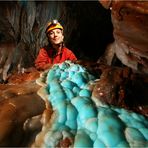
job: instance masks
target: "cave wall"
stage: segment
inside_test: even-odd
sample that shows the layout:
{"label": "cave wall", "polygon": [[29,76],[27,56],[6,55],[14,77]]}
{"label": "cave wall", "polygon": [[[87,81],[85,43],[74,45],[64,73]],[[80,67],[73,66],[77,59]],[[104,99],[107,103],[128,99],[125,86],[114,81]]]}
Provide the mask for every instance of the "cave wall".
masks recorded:
{"label": "cave wall", "polygon": [[71,49],[75,53],[78,58],[82,59],[97,60],[102,54],[108,43],[113,42],[112,29],[112,25],[111,20],[110,11],[103,8],[101,4],[97,1],[74,1],[70,2],[66,1],[8,1],[4,2],[0,2],[0,72],[3,79],[7,79],[7,74],[12,71],[17,70],[21,72],[26,68],[34,66],[34,61],[38,53],[39,49],[47,43],[47,39],[45,35],[45,31],[47,22],[53,19],[58,19],[64,27],[65,39],[66,46]]}
{"label": "cave wall", "polygon": [[[45,28],[48,21],[52,20],[54,18],[59,18],[62,12],[62,7],[60,2],[48,2],[20,1],[20,2],[15,1],[13,2],[1,2],[1,12],[0,21],[2,22],[0,28],[1,45],[6,46],[5,47],[10,43],[14,42],[13,43],[15,47],[15,51],[13,52],[15,60],[14,58],[11,63],[16,63],[17,65],[19,60],[20,60],[19,65],[20,63],[23,67],[30,66],[31,66],[40,47],[46,44]],[[7,49],[8,50],[7,52],[12,49]]]}
{"label": "cave wall", "polygon": [[73,49],[74,47],[74,50],[77,56],[81,59],[87,59],[95,61],[103,54],[106,47],[109,43],[113,42],[113,36],[112,34],[113,28],[111,20],[111,15],[110,10],[107,10],[104,8],[102,6],[98,1],[89,1],[83,2],[85,1],[82,1],[78,2],[68,2],[66,7],[70,8],[69,12],[71,20],[76,20],[76,26],[73,30],[71,36],[71,38],[69,38],[68,46]]}
{"label": "cave wall", "polygon": [[148,23],[148,1],[127,1],[113,0],[115,1],[107,0],[101,0],[100,3],[106,8],[111,10],[112,21],[114,30],[113,32],[115,40],[113,47],[114,52],[116,56],[121,62],[123,64],[131,68],[134,72],[139,73],[148,74]]}

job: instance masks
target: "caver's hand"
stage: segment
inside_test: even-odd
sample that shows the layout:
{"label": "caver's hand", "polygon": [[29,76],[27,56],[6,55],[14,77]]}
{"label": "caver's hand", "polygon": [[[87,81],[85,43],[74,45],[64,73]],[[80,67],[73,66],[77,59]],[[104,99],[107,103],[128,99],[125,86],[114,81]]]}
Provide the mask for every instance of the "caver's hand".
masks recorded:
{"label": "caver's hand", "polygon": [[50,69],[52,66],[53,65],[49,63],[43,66],[43,70]]}
{"label": "caver's hand", "polygon": [[46,70],[51,68],[52,66],[53,65],[49,63],[41,66],[39,65],[40,64],[36,65],[37,70]]}

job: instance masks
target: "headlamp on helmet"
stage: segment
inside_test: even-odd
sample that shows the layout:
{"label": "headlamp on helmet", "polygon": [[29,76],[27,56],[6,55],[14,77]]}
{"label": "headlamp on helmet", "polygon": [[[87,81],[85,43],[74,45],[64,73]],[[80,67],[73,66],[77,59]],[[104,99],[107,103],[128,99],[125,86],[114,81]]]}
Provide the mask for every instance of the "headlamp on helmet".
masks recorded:
{"label": "headlamp on helmet", "polygon": [[62,25],[57,21],[59,20],[53,20],[53,21],[48,23],[47,26],[45,33],[48,34],[51,30],[55,29],[59,29],[63,30],[63,29]]}

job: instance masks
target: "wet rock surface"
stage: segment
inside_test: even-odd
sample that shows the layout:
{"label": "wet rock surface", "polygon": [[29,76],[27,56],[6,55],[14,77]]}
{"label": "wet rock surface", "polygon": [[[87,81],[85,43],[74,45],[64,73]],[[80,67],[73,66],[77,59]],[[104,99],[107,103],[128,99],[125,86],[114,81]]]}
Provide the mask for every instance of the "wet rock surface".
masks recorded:
{"label": "wet rock surface", "polygon": [[[106,145],[106,141],[109,146],[129,146],[128,143],[132,143],[130,146],[144,147],[147,143],[137,142],[137,139],[142,139],[147,140],[147,122],[146,122],[148,114],[148,80],[147,76],[148,70],[148,57],[147,53],[148,41],[148,30],[147,25],[148,11],[148,3],[145,1],[125,1],[127,2],[115,0],[101,1],[104,7],[111,10],[112,21],[114,29],[114,37],[115,41],[110,47],[111,49],[106,58],[106,64],[99,63],[82,62],[78,61],[79,64],[85,66],[89,72],[96,77],[95,84],[89,87],[92,92],[92,98],[100,108],[96,111],[96,106],[91,110],[95,116],[99,112],[98,121],[101,125],[98,129],[98,131],[103,138],[101,140],[94,134],[89,135],[89,131],[94,131],[94,127],[98,124],[88,124],[84,125],[90,130],[82,131],[84,130],[79,131],[77,137],[76,135],[77,142],[75,146],[82,146],[84,142],[87,146],[91,146],[94,141],[97,146],[100,144],[102,146]],[[55,124],[54,119],[57,118],[57,114],[53,111],[53,107],[49,101],[46,86],[46,81],[47,73],[45,73],[40,78],[41,87],[35,83],[41,73],[33,69],[25,69],[24,66],[32,66],[36,53],[39,48],[34,48],[44,43],[44,34],[38,31],[44,32],[45,31],[40,29],[51,16],[44,17],[44,21],[39,20],[44,13],[38,12],[36,18],[34,12],[32,16],[28,14],[37,8],[42,8],[38,10],[48,10],[50,5],[50,12],[54,6],[54,4],[44,2],[42,6],[40,2],[35,3],[35,2],[24,3],[24,8],[22,3],[13,2],[9,5],[3,1],[2,5],[0,23],[1,21],[0,44],[0,54],[1,58],[0,65],[0,83],[0,97],[0,146],[4,147],[13,146],[38,146],[44,143],[48,145],[52,144],[48,142],[48,135],[44,138],[46,134]],[[53,143],[60,147],[67,147],[74,143],[74,130],[69,134],[67,131],[62,133],[54,133]],[[85,82],[85,79],[81,78],[81,74],[74,78],[78,85]],[[114,64],[114,57],[118,58],[122,64],[121,64],[116,67]],[[110,118],[112,123],[116,123],[114,128],[111,123],[108,129],[108,125],[103,123],[107,121],[110,123]],[[13,65],[13,69],[17,69],[19,73],[9,73],[9,72]],[[73,122],[68,122],[66,126],[77,127]],[[71,87],[69,81],[61,83],[65,86]],[[71,97],[74,95],[68,90],[63,90]],[[65,79],[68,73],[63,73],[60,79]],[[88,91],[81,91],[81,95],[89,95]],[[59,95],[54,95],[57,93],[52,93],[52,98],[58,98]],[[117,140],[115,144],[111,142],[112,137]],[[111,133],[104,135],[109,132],[103,131],[103,127],[107,129]],[[33,40],[30,39],[30,32],[33,32]],[[86,123],[96,123],[96,119],[90,121]],[[79,110],[81,115],[86,115],[83,111]],[[74,88],[75,92],[79,92],[79,88]],[[124,142],[118,142],[125,136]],[[58,10],[57,17],[63,10]],[[11,14],[15,14],[16,11],[18,15],[12,17]],[[77,22],[69,21],[68,24],[72,24]],[[19,22],[24,22],[22,27]],[[27,33],[25,30],[28,24]],[[73,24],[73,29],[77,29]],[[73,4],[73,10],[76,8]],[[86,24],[82,24],[83,28]],[[77,109],[80,107],[75,105]],[[119,129],[120,133],[115,129]],[[80,139],[84,136],[84,140]],[[95,28],[93,33],[96,33]],[[55,7],[59,6],[57,3]],[[6,20],[4,16],[8,17]],[[98,45],[98,39],[96,39],[97,43]],[[104,137],[111,137],[107,139]],[[51,135],[52,131],[48,134]],[[98,139],[95,141],[96,136]],[[117,135],[119,137],[113,137]]]}
{"label": "wet rock surface", "polygon": [[[47,116],[42,119],[47,121],[43,126],[42,131],[38,135],[33,146],[34,147],[38,146],[43,147],[54,147],[58,146],[62,147],[62,145],[78,147],[99,147],[103,146],[116,147],[131,147],[136,146],[140,147],[147,146],[147,125],[148,119],[146,114],[143,116],[138,113],[133,112],[135,105],[131,106],[126,101],[131,98],[131,96],[125,97],[127,92],[122,92],[121,96],[117,94],[121,91],[117,86],[123,86],[126,84],[124,78],[130,79],[130,71],[122,69],[108,67],[100,65],[104,72],[98,77],[92,75],[83,67],[79,65],[68,62],[63,62],[65,63],[54,65],[46,74],[42,75],[42,77],[39,81],[43,89],[40,93],[44,100],[50,103],[54,112],[53,112],[52,116],[49,114],[51,118],[47,120],[45,119]],[[116,74],[116,78],[113,82],[109,74],[114,75],[114,71]],[[106,91],[102,92],[96,92],[99,90],[103,91],[107,87]],[[129,91],[133,90],[129,87]]]}
{"label": "wet rock surface", "polygon": [[116,55],[120,60],[122,63],[128,66],[137,71],[144,73],[148,73],[148,51],[147,53],[148,41],[148,2],[146,1],[121,1],[117,0],[111,1],[109,0],[105,1],[103,0],[99,2],[104,6],[104,7],[111,10],[112,21],[114,29],[113,33],[115,39],[115,43],[113,48]]}
{"label": "wet rock surface", "polygon": [[[7,84],[0,84],[0,103],[1,107],[0,112],[0,118],[1,122],[0,127],[1,131],[0,138],[0,146],[37,146],[42,144],[43,142],[45,134],[49,130],[56,115],[53,111],[53,107],[47,99],[48,96],[45,93],[46,82],[47,72],[42,73],[32,69],[32,71],[21,74],[16,73],[9,78]],[[79,64],[84,66],[89,72],[97,78],[94,85],[89,87],[91,88],[93,97],[96,98],[104,104],[113,105],[119,107],[147,116],[148,114],[147,106],[148,106],[147,98],[148,94],[147,88],[148,81],[146,76],[133,73],[130,68],[126,68],[113,67],[105,65],[99,63],[95,63],[82,61],[78,61],[74,64]],[[72,137],[63,137],[63,140],[59,140],[58,146],[68,146],[73,144],[74,140]],[[68,82],[63,82],[62,85],[64,86],[71,87]],[[82,79],[77,82],[80,86],[82,82],[86,82]],[[67,76],[67,73],[62,74],[62,79]],[[37,83],[40,75],[40,87]],[[56,97],[60,96],[56,92]],[[82,93],[90,94],[87,92],[80,92]],[[76,67],[72,68],[75,69]],[[42,132],[39,134],[37,133]]]}
{"label": "wet rock surface", "polygon": [[[33,138],[35,133],[39,132],[41,128],[40,118],[36,116],[43,114],[42,113],[45,108],[45,104],[43,100],[38,96],[36,92],[40,87],[35,83],[35,79],[40,75],[35,71],[33,72],[21,74],[16,74],[12,76],[7,84],[1,84],[0,87],[0,107],[1,105],[0,112],[0,146],[26,146],[30,144],[30,142]],[[29,124],[24,124],[25,122]]]}
{"label": "wet rock surface", "polygon": [[93,95],[100,100],[105,103],[110,104],[117,106],[123,107],[127,109],[132,110],[141,114],[148,116],[148,100],[147,102],[148,94],[148,81],[147,74],[142,74],[136,73],[130,68],[125,66],[121,67],[117,66],[110,66],[100,60],[98,63],[84,61],[79,61],[75,62],[87,68],[87,70],[98,78],[96,81],[93,91]]}
{"label": "wet rock surface", "polygon": [[96,84],[93,91],[93,95],[100,100],[105,103],[114,105],[126,108],[130,110],[133,110],[140,113],[145,115],[148,116],[148,112],[147,107],[148,103],[147,99],[148,95],[148,87],[147,89],[148,84],[147,79],[147,75],[143,75],[136,74],[131,71],[132,70],[126,67],[124,68],[115,67],[105,66],[102,69],[101,67],[102,73],[100,79]]}

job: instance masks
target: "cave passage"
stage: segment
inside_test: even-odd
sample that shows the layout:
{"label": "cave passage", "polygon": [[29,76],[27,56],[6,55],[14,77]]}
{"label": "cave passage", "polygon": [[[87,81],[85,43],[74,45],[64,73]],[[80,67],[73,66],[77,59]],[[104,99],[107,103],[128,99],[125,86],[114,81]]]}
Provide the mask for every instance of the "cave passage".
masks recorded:
{"label": "cave passage", "polygon": [[113,42],[113,27],[111,21],[111,15],[110,10],[106,10],[98,1],[44,1],[16,1],[6,2],[2,1],[4,2],[0,2],[0,64],[1,74],[5,75],[9,72],[15,70],[21,71],[22,68],[28,68],[34,65],[34,61],[37,55],[40,48],[47,44],[47,41],[45,33],[45,29],[47,22],[53,19],[58,19],[64,27],[65,38],[65,42],[66,46],[72,50],[76,55],[79,59],[83,59],[96,61],[104,52],[106,47],[109,43]]}

